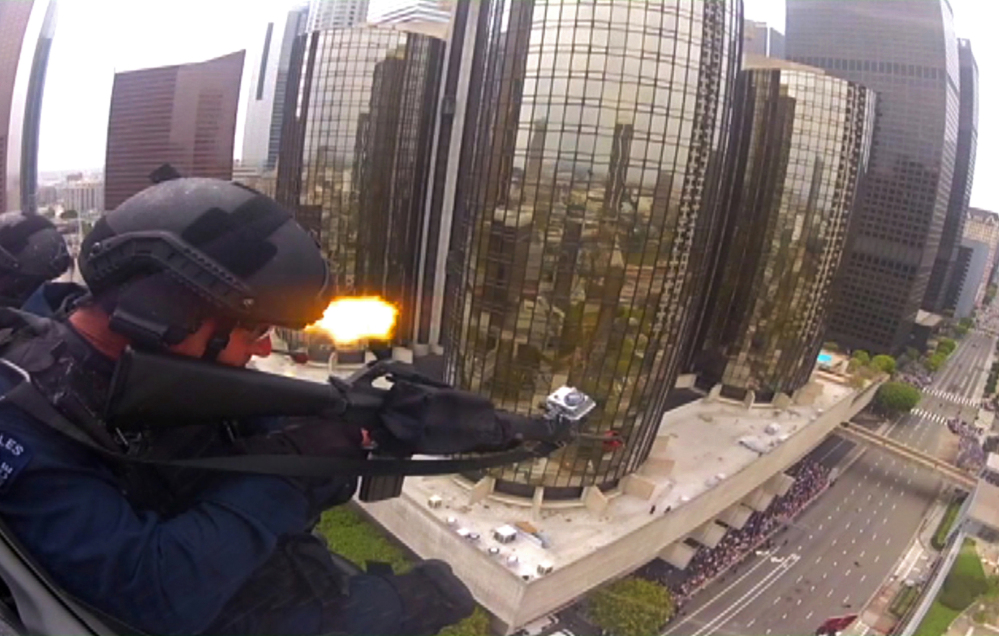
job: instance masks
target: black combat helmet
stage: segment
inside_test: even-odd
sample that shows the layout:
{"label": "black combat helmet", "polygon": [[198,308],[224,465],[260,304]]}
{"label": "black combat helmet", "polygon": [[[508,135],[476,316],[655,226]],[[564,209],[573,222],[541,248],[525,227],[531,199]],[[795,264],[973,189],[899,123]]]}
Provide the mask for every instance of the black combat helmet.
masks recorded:
{"label": "black combat helmet", "polygon": [[83,242],[79,259],[80,271],[92,294],[111,317],[111,328],[145,347],[159,347],[176,344],[198,329],[205,318],[215,318],[220,325],[205,357],[214,358],[224,347],[233,326],[273,325],[299,329],[319,319],[330,299],[329,271],[314,239],[278,203],[251,188],[231,182],[201,178],[178,178],[153,185],[128,199],[105,215]]}
{"label": "black combat helmet", "polygon": [[40,285],[61,275],[69,268],[71,261],[65,241],[51,221],[39,215],[19,212],[8,212],[0,215],[0,306],[20,307]]}

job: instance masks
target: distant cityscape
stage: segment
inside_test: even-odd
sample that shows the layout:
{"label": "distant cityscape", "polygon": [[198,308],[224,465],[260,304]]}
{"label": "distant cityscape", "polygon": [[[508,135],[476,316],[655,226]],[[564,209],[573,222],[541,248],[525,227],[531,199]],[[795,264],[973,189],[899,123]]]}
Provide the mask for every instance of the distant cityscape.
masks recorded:
{"label": "distant cityscape", "polygon": [[[598,401],[579,441],[544,459],[448,478],[409,480],[402,498],[370,507],[369,515],[420,556],[447,558],[504,634],[570,607],[594,588],[644,567],[646,579],[671,581],[677,598],[693,595],[693,576],[732,542],[745,545],[773,519],[799,511],[836,479],[810,454],[868,406],[885,376],[857,371],[856,356],[887,355],[909,370],[992,307],[999,264],[999,213],[970,207],[977,148],[979,76],[971,41],[955,37],[953,10],[946,1],[787,0],[787,33],[744,17],[740,1],[402,0],[369,22],[367,0],[310,0],[268,22],[258,59],[237,50],[214,60],[116,73],[110,108],[105,166],[75,171],[37,172],[38,126],[47,50],[58,31],[52,16],[56,0],[0,3],[0,41],[21,43],[0,53],[0,204],[58,220],[76,243],[97,218],[148,185],[150,173],[167,162],[183,175],[235,180],[276,198],[317,238],[342,295],[380,295],[401,310],[392,344],[422,371],[519,413],[531,413],[559,385],[577,386]],[[523,518],[548,529],[518,551],[467,538]],[[307,348],[324,373],[330,347],[314,347],[321,336],[281,333],[290,346]],[[249,64],[248,102],[239,104],[241,78]],[[239,108],[246,114],[243,138],[235,136]]]}

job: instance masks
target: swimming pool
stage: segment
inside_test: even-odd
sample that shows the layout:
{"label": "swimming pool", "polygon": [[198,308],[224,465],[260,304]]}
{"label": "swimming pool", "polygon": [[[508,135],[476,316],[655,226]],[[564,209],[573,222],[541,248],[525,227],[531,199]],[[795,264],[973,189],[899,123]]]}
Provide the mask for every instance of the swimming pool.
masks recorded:
{"label": "swimming pool", "polygon": [[818,355],[818,364],[828,365],[833,362],[833,358],[830,354],[822,353]]}

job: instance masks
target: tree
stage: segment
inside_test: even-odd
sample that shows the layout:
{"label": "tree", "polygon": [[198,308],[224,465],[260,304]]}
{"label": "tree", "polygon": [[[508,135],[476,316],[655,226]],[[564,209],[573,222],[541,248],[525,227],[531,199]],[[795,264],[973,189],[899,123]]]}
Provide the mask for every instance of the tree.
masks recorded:
{"label": "tree", "polygon": [[953,339],[947,338],[941,338],[937,345],[937,351],[949,356],[956,348],[956,343]]}
{"label": "tree", "polygon": [[488,615],[482,608],[477,606],[472,615],[453,625],[445,628],[439,632],[440,636],[491,636],[490,620]]}
{"label": "tree", "polygon": [[60,215],[60,219],[67,220],[75,219],[79,217],[78,211],[71,209],[65,211]]}
{"label": "tree", "polygon": [[852,360],[857,362],[857,364],[862,365],[867,365],[870,361],[870,356],[868,352],[863,350],[856,350],[852,356]]}
{"label": "tree", "polygon": [[937,371],[943,364],[946,360],[946,355],[940,352],[936,352],[923,361],[923,365],[928,371],[933,372]]}
{"label": "tree", "polygon": [[897,365],[896,360],[891,356],[882,354],[876,356],[871,360],[870,365],[876,369],[890,375],[894,375]]}
{"label": "tree", "polygon": [[828,341],[823,344],[822,349],[832,352],[839,352],[840,349],[838,344],[833,341]]}
{"label": "tree", "polygon": [[589,614],[592,621],[615,636],[645,636],[658,633],[661,628],[672,615],[674,610],[671,594],[665,586],[648,580],[628,576],[596,591],[589,597]]}
{"label": "tree", "polygon": [[903,413],[908,412],[918,404],[921,398],[921,391],[915,387],[906,383],[900,382],[887,382],[879,388],[875,398],[880,407],[892,413]]}

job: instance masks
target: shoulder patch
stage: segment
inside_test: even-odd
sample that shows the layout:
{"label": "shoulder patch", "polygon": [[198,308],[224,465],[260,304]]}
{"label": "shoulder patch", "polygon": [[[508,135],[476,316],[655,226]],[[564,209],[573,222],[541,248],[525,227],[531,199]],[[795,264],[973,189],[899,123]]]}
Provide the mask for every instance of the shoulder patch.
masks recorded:
{"label": "shoulder patch", "polygon": [[30,462],[32,453],[30,449],[15,437],[6,432],[0,431],[0,493],[4,493],[16,479],[21,472]]}

